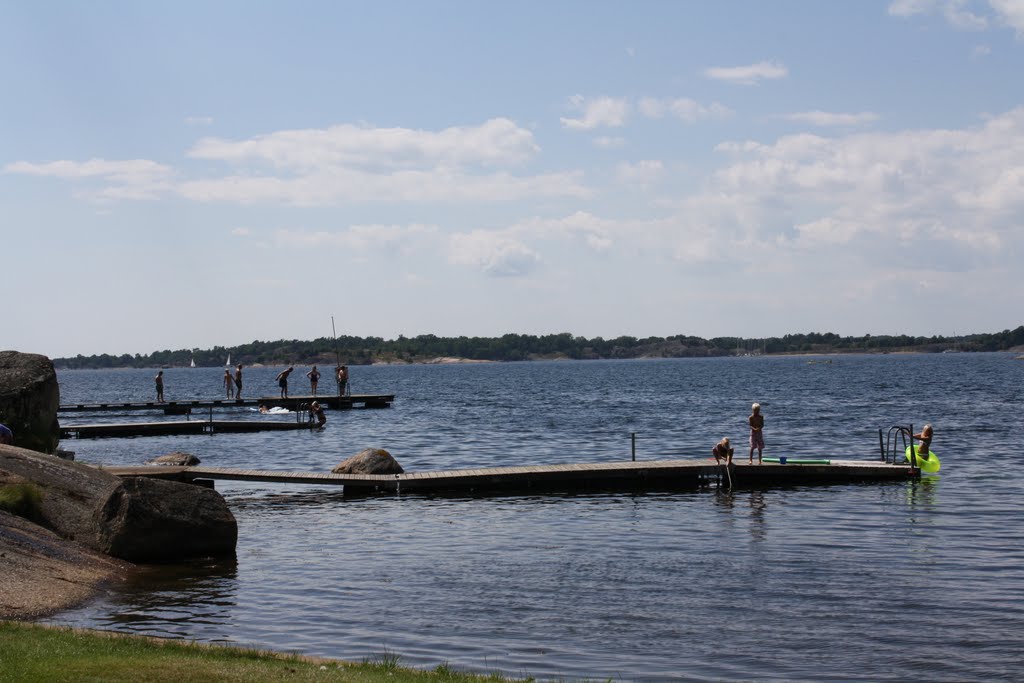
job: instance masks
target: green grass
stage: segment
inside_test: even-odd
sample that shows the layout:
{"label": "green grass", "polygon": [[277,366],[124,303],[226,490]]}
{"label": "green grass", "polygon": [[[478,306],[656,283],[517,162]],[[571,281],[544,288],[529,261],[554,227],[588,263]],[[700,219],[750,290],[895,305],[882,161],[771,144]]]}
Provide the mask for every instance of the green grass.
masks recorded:
{"label": "green grass", "polygon": [[41,493],[38,487],[30,483],[19,483],[0,487],[0,509],[21,517],[34,521],[39,519],[41,515]]}
{"label": "green grass", "polygon": [[118,682],[185,683],[233,681],[251,683],[286,681],[290,682],[423,683],[442,681],[446,683],[512,683],[501,675],[481,676],[457,672],[444,663],[434,671],[421,671],[399,667],[399,656],[387,651],[378,657],[359,664],[278,654],[270,652],[44,626],[15,622],[0,622],[0,683]]}

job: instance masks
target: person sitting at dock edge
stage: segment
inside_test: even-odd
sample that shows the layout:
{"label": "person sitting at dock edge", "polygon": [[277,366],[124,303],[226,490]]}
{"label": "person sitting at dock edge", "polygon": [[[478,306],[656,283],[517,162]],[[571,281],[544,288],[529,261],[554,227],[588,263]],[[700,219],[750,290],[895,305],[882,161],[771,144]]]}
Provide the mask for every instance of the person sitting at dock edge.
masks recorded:
{"label": "person sitting at dock edge", "polygon": [[234,398],[234,381],[231,375],[229,370],[225,369],[223,381],[226,393],[226,398]]}
{"label": "person sitting at dock edge", "polygon": [[712,454],[715,459],[717,464],[721,464],[724,459],[727,465],[731,465],[734,452],[734,448],[731,447],[728,437],[724,437],[721,441],[718,442],[712,450]]}
{"label": "person sitting at dock edge", "polygon": [[155,377],[156,399],[159,402],[164,402],[164,387],[163,372],[161,369]]}
{"label": "person sitting at dock edge", "polygon": [[238,364],[235,373],[234,379],[236,390],[235,396],[236,400],[241,399],[242,381],[242,364]]}
{"label": "person sitting at dock edge", "polygon": [[291,365],[289,368],[283,371],[276,377],[280,390],[280,397],[286,399],[288,398],[288,377],[295,368]]}
{"label": "person sitting at dock edge", "polygon": [[759,463],[761,465],[764,446],[763,432],[764,418],[760,411],[761,407],[759,403],[752,403],[752,413],[748,418],[748,423],[750,427],[749,445],[750,443],[749,459],[751,465],[753,461],[753,454],[755,447],[758,451]]}
{"label": "person sitting at dock edge", "polygon": [[920,444],[917,450],[918,456],[927,460],[930,452],[930,446],[933,436],[933,428],[930,423],[924,425],[921,432],[913,435],[913,440],[919,440]]}
{"label": "person sitting at dock edge", "polygon": [[316,366],[314,365],[309,373],[306,374],[310,381],[312,395],[317,397],[317,392],[318,382],[321,375]]}

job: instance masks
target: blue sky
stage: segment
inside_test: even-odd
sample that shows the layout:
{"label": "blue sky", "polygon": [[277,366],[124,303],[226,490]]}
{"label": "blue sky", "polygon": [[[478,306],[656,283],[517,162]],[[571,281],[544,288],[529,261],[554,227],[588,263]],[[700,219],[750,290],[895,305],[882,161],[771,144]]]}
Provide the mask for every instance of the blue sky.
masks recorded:
{"label": "blue sky", "polygon": [[3,304],[0,347],[49,354],[129,353],[330,335],[333,314],[339,333],[381,337],[569,332],[585,336],[737,335],[754,338],[796,332],[926,335],[997,331],[1022,324],[1024,223],[1024,0],[898,0],[886,2],[409,2],[25,3],[0,0],[0,186]]}

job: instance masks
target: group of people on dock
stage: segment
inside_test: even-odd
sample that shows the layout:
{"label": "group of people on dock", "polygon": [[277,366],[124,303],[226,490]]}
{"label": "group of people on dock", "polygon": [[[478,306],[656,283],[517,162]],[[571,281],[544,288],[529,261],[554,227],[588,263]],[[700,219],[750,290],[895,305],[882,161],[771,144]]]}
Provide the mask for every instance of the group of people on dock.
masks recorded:
{"label": "group of people on dock", "polygon": [[[755,402],[751,407],[751,414],[748,418],[749,434],[749,451],[748,458],[749,464],[753,464],[753,454],[756,448],[758,455],[758,464],[762,464],[765,445],[763,430],[765,422],[760,404]],[[712,455],[718,465],[724,463],[731,467],[734,454],[734,450],[728,437],[724,437],[712,448]],[[933,436],[933,428],[931,424],[926,424],[920,433],[913,434],[912,438],[921,442],[917,450],[927,456]]]}
{"label": "group of people on dock", "polygon": [[[243,380],[243,364],[238,364],[232,376],[230,369],[224,369],[223,383],[227,399],[241,400],[242,396]],[[338,388],[339,396],[348,395],[349,387],[349,371],[347,365],[339,365],[334,372]],[[294,365],[289,367],[277,375],[275,379],[280,389],[280,398],[288,399],[288,380],[290,375],[294,370]],[[156,394],[156,401],[161,403],[165,402],[164,393],[164,371],[160,369],[154,379]],[[316,397],[318,393],[318,385],[321,374],[315,365],[306,375],[310,382],[312,396]]]}

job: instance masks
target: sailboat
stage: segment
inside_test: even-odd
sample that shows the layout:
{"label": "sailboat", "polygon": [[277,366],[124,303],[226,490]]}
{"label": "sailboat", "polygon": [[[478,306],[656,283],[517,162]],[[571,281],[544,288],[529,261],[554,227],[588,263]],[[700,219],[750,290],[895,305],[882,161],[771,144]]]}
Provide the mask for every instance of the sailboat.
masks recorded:
{"label": "sailboat", "polygon": [[231,367],[231,359],[230,354],[229,352],[226,362],[225,367]]}
{"label": "sailboat", "polygon": [[196,366],[194,359],[194,356],[191,360],[190,365],[191,368],[195,368]]}

